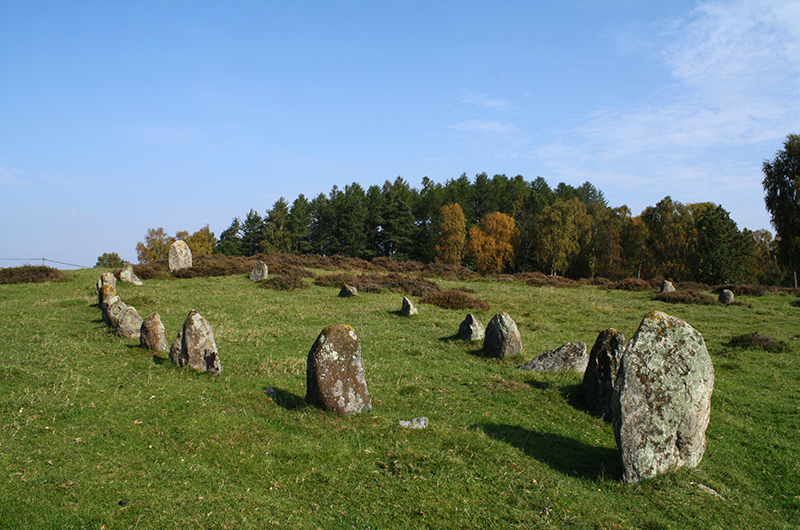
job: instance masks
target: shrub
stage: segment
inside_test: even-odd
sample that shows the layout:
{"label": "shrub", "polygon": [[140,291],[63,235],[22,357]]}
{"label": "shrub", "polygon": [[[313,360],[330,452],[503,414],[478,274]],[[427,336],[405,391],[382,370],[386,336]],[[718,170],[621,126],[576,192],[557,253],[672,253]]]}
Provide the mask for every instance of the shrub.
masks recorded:
{"label": "shrub", "polygon": [[422,271],[422,276],[437,277],[447,280],[455,281],[456,280],[463,280],[476,277],[478,276],[477,272],[471,270],[463,266],[457,265],[438,263],[433,262],[426,265]]}
{"label": "shrub", "polygon": [[94,268],[102,268],[120,269],[124,267],[125,263],[123,259],[116,253],[105,253],[98,257]]}
{"label": "shrub", "polygon": [[687,291],[678,291],[659,293],[653,296],[653,300],[655,300],[675,304],[688,304],[711,305],[717,302],[715,298],[710,295],[692,290]]}
{"label": "shrub", "polygon": [[614,289],[619,289],[629,291],[645,291],[650,290],[654,288],[650,282],[636,278],[627,278],[616,284],[612,284]]}
{"label": "shrub", "polygon": [[332,274],[318,276],[314,281],[315,284],[323,287],[340,287],[345,284],[355,285],[357,281],[355,276],[350,273],[336,273]]}
{"label": "shrub", "polygon": [[727,346],[732,347],[736,347],[744,349],[761,350],[775,353],[784,351],[788,349],[788,345],[782,341],[778,341],[766,335],[760,335],[754,332],[737,336],[732,338],[727,342]]}
{"label": "shrub", "polygon": [[430,304],[445,309],[466,309],[489,310],[491,305],[481,300],[477,299],[462,291],[458,290],[441,291],[431,292],[425,295],[420,299],[420,303]]}
{"label": "shrub", "polygon": [[52,281],[64,281],[68,279],[65,273],[57,269],[45,266],[38,266],[24,265],[20,267],[4,268],[0,269],[0,284],[33,283],[38,283]]}

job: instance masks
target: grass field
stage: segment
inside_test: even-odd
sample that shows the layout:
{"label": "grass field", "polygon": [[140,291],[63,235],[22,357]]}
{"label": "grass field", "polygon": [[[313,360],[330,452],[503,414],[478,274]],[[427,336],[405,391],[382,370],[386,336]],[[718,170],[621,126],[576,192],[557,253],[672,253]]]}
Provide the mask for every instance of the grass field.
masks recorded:
{"label": "grass field", "polygon": [[[216,377],[173,366],[165,355],[142,350],[135,341],[118,338],[102,321],[93,286],[102,270],[68,271],[68,281],[0,286],[0,528],[122,529],[193,528],[576,528],[800,528],[800,310],[793,295],[742,296],[738,306],[668,304],[651,300],[652,292],[628,292],[597,287],[551,288],[506,281],[437,281],[442,288],[467,288],[492,308],[474,312],[485,325],[496,312],[508,311],[520,329],[526,353],[503,361],[482,356],[481,345],[453,339],[467,311],[420,305],[418,317],[399,316],[402,293],[362,293],[358,298],[337,298],[338,288],[314,285],[288,292],[265,289],[241,275],[211,278],[147,280],[142,287],[118,283],[117,293],[144,316],[159,311],[171,342],[190,309],[198,309],[214,329],[224,371]],[[716,377],[706,455],[697,469],[676,471],[635,485],[623,485],[612,426],[588,414],[580,391],[581,375],[521,372],[516,367],[546,350],[577,340],[592,345],[600,330],[612,326],[630,338],[644,315],[654,308],[684,319],[703,334],[715,365]],[[305,359],[320,330],[334,322],[352,325],[361,339],[364,368],[373,404],[372,412],[344,419],[305,404]],[[729,339],[753,331],[784,341],[789,349],[776,353],[728,346]],[[431,423],[427,430],[400,429],[398,421],[426,415]]]}

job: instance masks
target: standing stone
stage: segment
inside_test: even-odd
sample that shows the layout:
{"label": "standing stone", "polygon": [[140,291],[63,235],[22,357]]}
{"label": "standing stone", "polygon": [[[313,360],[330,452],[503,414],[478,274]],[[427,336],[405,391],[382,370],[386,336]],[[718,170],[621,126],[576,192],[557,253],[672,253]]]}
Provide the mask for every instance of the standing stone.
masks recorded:
{"label": "standing stone", "polygon": [[586,344],[582,342],[567,343],[557,349],[544,352],[535,358],[519,367],[520,370],[539,371],[562,372],[574,371],[579,372],[584,372],[588,363],[588,358],[586,354]]}
{"label": "standing stone", "polygon": [[114,329],[118,328],[120,315],[128,307],[117,295],[108,299],[103,306],[103,319],[108,325]]}
{"label": "standing stone", "polygon": [[660,293],[665,293],[674,292],[677,290],[676,289],[672,283],[672,282],[668,280],[664,280],[661,287]]}
{"label": "standing stone", "polygon": [[115,295],[116,287],[116,278],[113,273],[109,272],[105,273],[99,277],[96,283],[96,291],[98,295],[98,303],[102,305],[103,301],[102,295],[102,288],[107,285],[111,288],[112,292],[111,296]]}
{"label": "standing stone", "polygon": [[306,401],[316,405],[324,410],[338,413],[343,416],[349,416],[372,410],[370,396],[364,375],[361,358],[361,345],[354,329],[348,325],[336,324],[323,329],[308,354],[307,367],[307,390]]}
{"label": "standing stone", "polygon": [[165,328],[161,320],[160,316],[157,312],[153,312],[149,317],[142,322],[140,329],[140,346],[149,350],[165,352],[169,351],[169,346],[166,339],[165,332]]}
{"label": "standing stone", "polygon": [[582,385],[585,401],[592,414],[603,419],[608,422],[612,422],[611,405],[614,383],[616,379],[619,366],[625,347],[625,339],[623,334],[610,328],[600,332],[591,351],[585,372]]}
{"label": "standing stone", "polygon": [[734,293],[728,289],[723,289],[719,296],[719,302],[725,304],[731,304],[734,300]]}
{"label": "standing stone", "polygon": [[681,466],[694,467],[701,461],[706,445],[705,432],[708,424],[714,380],[713,365],[701,334],[682,320],[654,310],[645,316],[622,357],[611,402],[616,441],[621,453],[624,482],[636,482]]}
{"label": "standing stone", "polygon": [[255,282],[260,281],[267,279],[268,275],[268,268],[266,264],[262,261],[257,261],[255,265],[250,274],[250,279]]}
{"label": "standing stone", "polygon": [[170,272],[178,271],[184,269],[192,267],[192,253],[187,243],[181,239],[172,243],[169,252],[169,268]]}
{"label": "standing stone", "polygon": [[118,317],[118,322],[116,327],[117,335],[124,338],[136,339],[140,339],[140,332],[143,320],[137,310],[132,306],[126,306],[120,313]]}
{"label": "standing stone", "polygon": [[129,263],[126,263],[120,274],[121,281],[131,283],[135,285],[143,285],[142,281],[135,273],[133,269],[133,265]]}
{"label": "standing stone", "polygon": [[338,297],[353,297],[358,296],[358,292],[356,287],[349,285],[345,284],[340,291]]}
{"label": "standing stone", "polygon": [[98,302],[101,307],[102,308],[106,301],[116,296],[115,288],[110,284],[103,284],[98,293]]}
{"label": "standing stone", "polygon": [[485,333],[485,329],[481,322],[472,314],[468,314],[459,326],[458,337],[461,340],[466,340],[471,341],[484,339]]}
{"label": "standing stone", "polygon": [[495,315],[490,321],[486,328],[483,349],[485,354],[492,357],[501,358],[523,352],[521,336],[514,321],[506,312],[502,312]]}
{"label": "standing stone", "polygon": [[220,373],[222,370],[217,348],[211,326],[196,310],[191,310],[188,315],[183,325],[171,347],[169,355],[172,362],[182,367],[187,365],[196,370]]}
{"label": "standing stone", "polygon": [[401,309],[402,316],[412,316],[418,314],[417,308],[411,300],[406,297],[403,297]]}

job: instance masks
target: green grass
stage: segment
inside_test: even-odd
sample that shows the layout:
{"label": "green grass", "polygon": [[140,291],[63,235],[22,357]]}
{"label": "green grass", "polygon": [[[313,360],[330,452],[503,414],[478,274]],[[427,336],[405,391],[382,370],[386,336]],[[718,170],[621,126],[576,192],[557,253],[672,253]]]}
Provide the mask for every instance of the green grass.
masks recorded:
{"label": "green grass", "polygon": [[[798,528],[800,524],[800,309],[789,295],[741,296],[742,306],[668,304],[651,300],[652,292],[630,292],[593,287],[559,289],[506,281],[436,281],[443,289],[468,288],[492,310],[446,310],[421,303],[419,317],[399,317],[402,293],[361,293],[358,298],[337,298],[339,288],[314,285],[288,292],[262,288],[242,275],[210,278],[149,280],[142,287],[118,283],[118,294],[144,316],[159,311],[171,342],[190,309],[197,309],[213,326],[224,372],[216,377],[174,367],[164,354],[154,355],[113,334],[103,323],[93,287],[99,270],[68,271],[68,281],[0,286],[0,526],[7,528],[416,528]],[[697,469],[676,471],[635,485],[623,485],[612,426],[587,414],[580,390],[581,376],[522,372],[516,366],[566,342],[584,341],[591,346],[601,329],[614,327],[630,338],[646,312],[656,308],[687,321],[704,335],[717,375],[705,457]],[[348,323],[358,331],[374,411],[348,419],[305,405],[305,359],[320,330],[333,323]],[[473,312],[485,325],[499,311],[507,311],[518,323],[526,353],[504,361],[481,356],[480,345],[452,339],[467,312]],[[752,331],[786,343],[787,350],[775,353],[729,346],[730,339]],[[431,422],[427,430],[402,430],[397,422],[425,415]],[[724,500],[699,488],[700,483],[716,491]]]}

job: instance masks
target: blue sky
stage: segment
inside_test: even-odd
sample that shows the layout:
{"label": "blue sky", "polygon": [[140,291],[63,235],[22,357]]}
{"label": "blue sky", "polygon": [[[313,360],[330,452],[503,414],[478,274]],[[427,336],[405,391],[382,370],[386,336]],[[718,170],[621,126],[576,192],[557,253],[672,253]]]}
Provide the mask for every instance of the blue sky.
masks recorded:
{"label": "blue sky", "polygon": [[91,267],[107,251],[136,263],[135,246],[151,227],[193,232],[208,224],[217,235],[252,208],[264,214],[281,195],[290,202],[301,193],[310,198],[356,181],[365,187],[401,177],[418,189],[424,176],[437,182],[482,172],[579,185],[588,180],[604,192],[610,206],[628,205],[635,215],[667,195],[684,203],[710,201],[724,206],[741,228],[770,228],[760,183],[762,160],[772,158],[788,134],[800,132],[800,2],[756,0],[696,2],[585,0],[554,2],[201,2],[47,2],[8,0],[0,3],[0,235],[0,267],[47,259]]}

